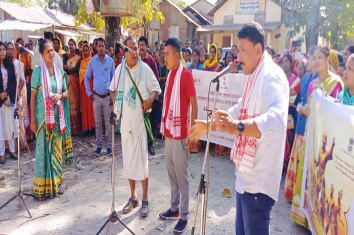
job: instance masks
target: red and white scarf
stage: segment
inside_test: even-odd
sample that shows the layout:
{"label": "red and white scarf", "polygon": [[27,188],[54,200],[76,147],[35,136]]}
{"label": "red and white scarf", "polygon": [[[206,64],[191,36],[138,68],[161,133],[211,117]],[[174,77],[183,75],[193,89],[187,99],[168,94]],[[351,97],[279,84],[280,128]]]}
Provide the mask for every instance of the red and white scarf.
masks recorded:
{"label": "red and white scarf", "polygon": [[[54,106],[53,102],[49,96],[49,95],[52,91],[52,87],[50,79],[50,76],[46,65],[44,61],[42,61],[41,68],[41,75],[42,89],[44,104],[45,112],[46,118],[45,116],[46,128],[49,129],[53,129],[56,127],[54,114],[55,114],[54,110]],[[59,101],[59,116],[60,130],[60,134],[62,135],[66,132],[66,127],[63,108],[62,102]],[[55,77],[57,85],[57,94],[61,94],[62,92],[62,81],[63,83],[62,76],[60,72],[60,71],[55,64],[53,64],[54,68]]]}
{"label": "red and white scarf", "polygon": [[[239,112],[239,119],[240,121],[254,118],[260,115],[264,100],[263,93],[263,86],[265,71],[265,67],[270,66],[272,62],[271,58],[266,51],[265,51],[261,58],[261,59],[252,75],[249,76],[246,83],[244,92],[242,97],[242,101]],[[254,164],[254,160],[256,152],[257,143],[257,139],[252,137],[242,136],[237,135],[235,141],[234,145],[231,152],[231,160],[235,163],[237,171],[241,173],[245,172],[249,173],[252,171]]]}
{"label": "red and white scarf", "polygon": [[165,128],[170,131],[170,133],[173,137],[174,138],[180,138],[181,136],[181,125],[180,102],[180,91],[181,75],[183,68],[182,63],[180,63],[176,73],[173,86],[169,104],[169,108],[167,112],[167,116],[165,121],[166,105],[166,97],[167,91],[169,87],[170,76],[172,71],[171,70],[167,77],[166,86],[166,90],[164,96],[162,115],[160,132],[163,136],[164,134]]}

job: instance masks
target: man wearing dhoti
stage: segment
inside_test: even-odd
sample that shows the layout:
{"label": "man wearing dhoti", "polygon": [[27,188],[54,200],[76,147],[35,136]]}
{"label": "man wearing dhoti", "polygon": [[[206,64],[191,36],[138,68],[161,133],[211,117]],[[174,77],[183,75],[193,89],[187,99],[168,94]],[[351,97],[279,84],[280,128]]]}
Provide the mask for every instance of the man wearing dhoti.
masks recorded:
{"label": "man wearing dhoti", "polygon": [[125,173],[128,178],[131,191],[131,196],[128,202],[123,209],[123,213],[129,213],[135,208],[139,206],[136,188],[136,181],[141,180],[143,192],[141,214],[144,217],[148,216],[149,211],[148,204],[148,179],[149,175],[148,164],[148,151],[147,147],[149,142],[153,141],[151,127],[148,123],[148,117],[146,114],[151,108],[152,103],[161,91],[158,81],[149,66],[141,61],[138,51],[138,45],[136,40],[132,37],[128,37],[123,44],[131,51],[125,50],[124,54],[124,58],[122,62],[117,68],[110,87],[111,99],[114,105],[114,111],[117,117],[121,116],[121,134],[123,161],[123,166]]}

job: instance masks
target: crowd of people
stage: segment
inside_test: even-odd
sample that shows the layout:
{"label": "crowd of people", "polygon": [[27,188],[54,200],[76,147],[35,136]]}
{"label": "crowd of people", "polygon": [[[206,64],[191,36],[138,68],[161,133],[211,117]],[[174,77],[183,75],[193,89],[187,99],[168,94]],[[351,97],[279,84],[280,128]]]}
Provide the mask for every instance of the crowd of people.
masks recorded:
{"label": "crowd of people", "polygon": [[[271,46],[264,46],[264,36],[258,25],[250,24],[238,33],[240,43],[225,51],[213,42],[207,50],[203,40],[186,40],[184,49],[180,40],[173,38],[161,42],[155,42],[154,47],[150,49],[147,38],[143,36],[138,39],[131,37],[125,38],[124,45],[117,43],[109,47],[103,38],[97,38],[92,43],[82,40],[77,42],[71,38],[66,46],[50,32],[46,32],[35,48],[31,39],[26,45],[21,37],[12,42],[0,42],[0,163],[5,164],[5,141],[9,144],[10,158],[17,159],[14,139],[18,137],[23,148],[27,141],[36,139],[33,193],[39,200],[64,193],[62,170],[62,162],[69,164],[73,163],[72,135],[96,134],[96,149],[93,154],[97,156],[102,153],[104,136],[107,155],[112,155],[112,133],[110,125],[111,110],[116,114],[116,131],[121,133],[124,170],[129,181],[131,196],[123,209],[123,213],[129,213],[139,205],[136,188],[136,181],[141,180],[143,191],[141,214],[144,218],[149,215],[148,192],[148,153],[154,155],[154,138],[165,137],[165,154],[168,174],[171,185],[171,206],[167,211],[160,213],[160,219],[180,218],[174,231],[184,231],[187,225],[189,194],[187,166],[188,151],[197,152],[202,149],[202,142],[196,138],[202,134],[207,124],[197,120],[197,100],[191,71],[195,69],[214,72],[220,72],[230,64],[234,64],[233,72],[249,75],[258,82],[246,84],[244,95],[237,105],[229,110],[216,112],[215,127],[236,135],[237,150],[215,144],[214,151],[220,154],[230,154],[239,172],[260,171],[259,165],[268,160],[259,160],[263,152],[273,156],[275,163],[268,176],[260,174],[251,179],[240,175],[236,186],[238,211],[237,216],[239,221],[248,219],[238,212],[252,207],[242,202],[247,183],[253,184],[252,195],[264,194],[265,210],[270,212],[279,191],[279,186],[257,185],[263,176],[266,182],[274,184],[272,175],[280,181],[281,174],[276,176],[279,169],[285,174],[284,198],[292,202],[291,217],[294,221],[307,228],[306,216],[299,209],[298,201],[293,196],[301,192],[307,118],[311,115],[309,105],[314,90],[318,87],[344,105],[354,105],[354,45],[346,47],[342,53],[332,50],[326,45],[319,45],[310,48],[307,54],[300,53],[296,47],[278,55]],[[263,138],[259,140],[260,135],[265,135],[274,140],[284,141],[284,146],[274,151],[267,149],[269,143]],[[218,121],[227,116],[232,120],[243,120],[237,124],[237,132],[229,130],[224,121],[222,125]],[[261,81],[257,77],[268,77],[272,73],[279,78],[278,84],[272,84],[270,80]],[[256,95],[252,91],[258,87],[268,86],[274,90]],[[187,142],[189,132],[188,113],[191,106],[192,141]],[[279,102],[279,112],[267,110],[268,104]],[[287,113],[286,120],[271,118],[267,112],[275,112],[275,116]],[[242,159],[246,148],[249,154],[251,165],[246,165]],[[243,234],[247,228],[236,222],[236,230]],[[244,56],[245,50],[254,53],[254,61]],[[18,113],[20,132],[18,132],[14,113]],[[271,127],[280,133],[276,136],[270,132]],[[18,112],[14,108],[18,100]],[[252,117],[256,122],[248,122]]]}
{"label": "crowd of people", "polygon": [[[301,196],[306,142],[307,126],[307,121],[310,114],[310,104],[314,90],[319,88],[327,94],[335,99],[336,102],[346,105],[353,105],[354,97],[354,79],[353,75],[354,55],[354,45],[349,45],[341,52],[330,49],[327,45],[320,45],[309,48],[308,53],[296,59],[296,50],[287,51],[283,54],[276,54],[270,46],[266,48],[268,52],[273,58],[274,62],[282,68],[289,82],[290,91],[286,141],[285,145],[283,171],[286,176],[284,188],[284,199],[292,202],[290,218],[305,228],[309,228],[305,214],[300,209],[300,200],[294,196]],[[332,148],[336,143],[333,138]],[[323,188],[320,193],[326,193]],[[338,224],[337,220],[332,223]],[[321,195],[325,199],[325,194]],[[323,208],[323,218],[325,216]],[[334,234],[339,234],[337,230]]]}

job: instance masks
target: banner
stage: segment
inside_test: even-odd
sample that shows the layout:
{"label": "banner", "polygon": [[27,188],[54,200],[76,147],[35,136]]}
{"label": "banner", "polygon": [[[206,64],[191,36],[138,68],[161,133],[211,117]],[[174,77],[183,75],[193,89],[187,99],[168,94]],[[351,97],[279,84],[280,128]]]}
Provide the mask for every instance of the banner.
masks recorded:
{"label": "banner", "polygon": [[325,98],[322,94],[321,90],[314,91],[310,109],[311,114],[309,118],[306,141],[305,161],[304,166],[303,180],[301,200],[301,208],[305,213],[311,229],[312,233],[318,235],[347,235],[354,235],[354,151],[353,147],[354,143],[354,107],[335,103],[332,97]]}
{"label": "banner", "polygon": [[86,6],[87,14],[92,14],[93,12],[93,5],[92,0],[86,0]]}
{"label": "banner", "polygon": [[114,16],[119,17],[128,16],[133,16],[133,1],[131,0],[100,0],[100,11],[102,16]]}
{"label": "banner", "polygon": [[265,0],[237,0],[236,3],[236,12],[242,14],[252,14],[263,13],[265,10]]}
{"label": "banner", "polygon": [[[211,118],[212,110],[214,103],[215,95],[216,83],[212,84],[209,95],[209,108],[208,105],[208,91],[209,85],[211,81],[217,73],[199,70],[193,70],[192,72],[194,80],[196,92],[198,107],[198,120],[206,120],[208,115],[210,121]],[[241,99],[244,88],[246,82],[247,76],[240,74],[236,74],[230,73],[220,78],[220,87],[219,92],[217,97],[216,108],[220,110],[226,110],[237,104],[239,97]],[[222,145],[227,147],[232,148],[235,141],[235,136],[223,132],[217,131],[213,131],[211,134],[211,138],[210,142]],[[206,135],[200,138],[202,140],[208,140]]]}

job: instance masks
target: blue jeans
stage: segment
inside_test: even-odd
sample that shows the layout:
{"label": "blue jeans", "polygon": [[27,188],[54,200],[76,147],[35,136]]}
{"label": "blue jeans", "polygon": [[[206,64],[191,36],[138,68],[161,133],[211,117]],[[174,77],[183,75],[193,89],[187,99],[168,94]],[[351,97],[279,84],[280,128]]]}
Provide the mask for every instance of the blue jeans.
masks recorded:
{"label": "blue jeans", "polygon": [[255,194],[247,193],[241,194],[237,192],[236,199],[236,235],[258,235],[260,234],[265,235],[269,235],[270,215],[271,210],[274,204],[275,204],[275,200],[264,194],[259,193]]}

